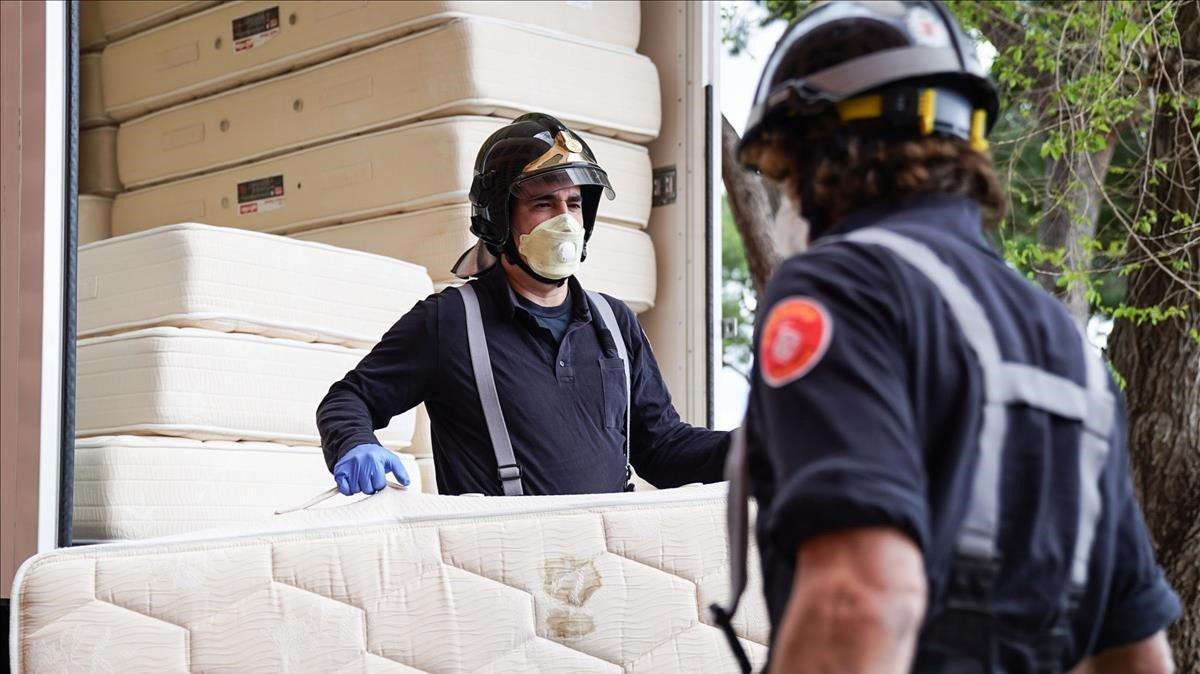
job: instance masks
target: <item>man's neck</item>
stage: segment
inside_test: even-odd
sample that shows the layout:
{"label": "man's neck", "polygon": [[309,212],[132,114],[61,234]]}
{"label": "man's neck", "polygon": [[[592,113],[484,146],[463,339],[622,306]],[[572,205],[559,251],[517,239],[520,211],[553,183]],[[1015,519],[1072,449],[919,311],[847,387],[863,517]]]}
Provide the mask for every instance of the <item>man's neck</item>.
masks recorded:
{"label": "man's neck", "polygon": [[511,263],[506,259],[502,259],[501,263],[510,285],[518,295],[538,305],[550,307],[560,306],[566,299],[569,291],[568,285],[564,283],[560,285],[543,283],[533,278],[518,266]]}

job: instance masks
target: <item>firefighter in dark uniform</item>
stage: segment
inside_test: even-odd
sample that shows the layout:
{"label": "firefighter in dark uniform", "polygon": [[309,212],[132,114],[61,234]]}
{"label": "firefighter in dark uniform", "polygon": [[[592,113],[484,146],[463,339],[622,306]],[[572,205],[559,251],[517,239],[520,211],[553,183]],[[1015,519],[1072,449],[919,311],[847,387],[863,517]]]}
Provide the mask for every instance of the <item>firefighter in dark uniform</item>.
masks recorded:
{"label": "firefighter in dark uniform", "polygon": [[470,196],[472,207],[471,230],[480,240],[456,263],[455,274],[475,280],[420,301],[392,327],[356,368],[333,386],[318,408],[317,419],[326,461],[342,494],[383,490],[387,471],[405,485],[409,478],[394,453],[382,447],[373,432],[394,417],[424,401],[430,417],[439,493],[500,495],[596,493],[631,490],[631,468],[658,488],[721,480],[730,435],[682,423],[671,401],[649,344],[633,312],[616,298],[583,289],[573,274],[585,260],[601,197],[615,198],[607,176],[584,141],[554,117],[531,112],[489,136],[478,153]]}
{"label": "firefighter in dark uniform", "polygon": [[[765,67],[740,151],[740,162],[774,179],[808,224],[811,249],[780,264],[762,297],[745,437],[735,439],[729,462],[734,497],[747,477],[758,506],[756,528],[772,631],[769,665],[778,672],[1066,672],[1077,666],[1093,672],[1166,672],[1173,666],[1163,631],[1181,609],[1155,560],[1131,485],[1122,399],[1099,357],[1058,302],[1009,268],[984,239],[985,226],[1001,218],[1005,205],[983,137],[997,115],[998,98],[975,55],[975,46],[939,2],[833,2],[815,5],[787,30]],[[731,498],[735,567],[743,558],[740,499]],[[714,607],[725,623],[730,610]],[[735,590],[745,577],[735,568]]]}

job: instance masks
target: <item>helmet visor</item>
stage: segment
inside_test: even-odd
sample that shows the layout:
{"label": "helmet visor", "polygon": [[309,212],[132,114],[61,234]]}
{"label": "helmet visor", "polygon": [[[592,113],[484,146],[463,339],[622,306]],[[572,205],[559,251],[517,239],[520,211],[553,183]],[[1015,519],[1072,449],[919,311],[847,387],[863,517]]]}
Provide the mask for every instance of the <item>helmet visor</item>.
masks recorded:
{"label": "helmet visor", "polygon": [[606,197],[610,200],[615,199],[615,193],[608,179],[605,171],[596,166],[577,165],[573,166],[565,166],[540,173],[515,181],[511,187],[512,194],[521,199],[534,199],[570,187],[597,186],[602,187]]}

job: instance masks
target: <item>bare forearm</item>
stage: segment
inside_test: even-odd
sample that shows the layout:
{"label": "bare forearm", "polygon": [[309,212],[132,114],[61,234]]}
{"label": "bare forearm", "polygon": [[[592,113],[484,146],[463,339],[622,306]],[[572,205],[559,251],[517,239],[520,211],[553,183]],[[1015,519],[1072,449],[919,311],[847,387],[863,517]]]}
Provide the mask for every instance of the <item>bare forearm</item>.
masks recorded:
{"label": "bare forearm", "polygon": [[[891,529],[857,531],[854,539],[838,542],[815,539],[801,548],[795,585],[771,655],[772,673],[837,674],[886,674],[907,672],[913,656],[917,636],[925,609],[926,593],[920,553],[910,541]],[[833,534],[838,538],[852,534]]]}

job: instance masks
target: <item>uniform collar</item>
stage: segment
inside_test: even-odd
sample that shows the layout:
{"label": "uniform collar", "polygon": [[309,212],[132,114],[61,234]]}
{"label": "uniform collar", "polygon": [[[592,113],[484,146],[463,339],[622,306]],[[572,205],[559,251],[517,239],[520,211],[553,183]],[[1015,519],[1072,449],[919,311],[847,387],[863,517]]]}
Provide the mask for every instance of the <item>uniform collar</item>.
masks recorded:
{"label": "uniform collar", "polygon": [[876,202],[853,211],[841,219],[821,237],[844,235],[868,227],[906,224],[928,226],[952,232],[978,245],[988,247],[983,235],[981,212],[977,203],[966,197],[938,194],[923,194],[906,197],[896,202]]}
{"label": "uniform collar", "polygon": [[[478,277],[480,286],[489,296],[498,316],[507,319],[513,318],[517,311],[528,313],[518,302],[515,290],[511,286],[502,264],[498,263]],[[582,288],[575,276],[571,276],[566,283],[573,303],[572,322],[587,322],[591,320],[590,308]]]}

